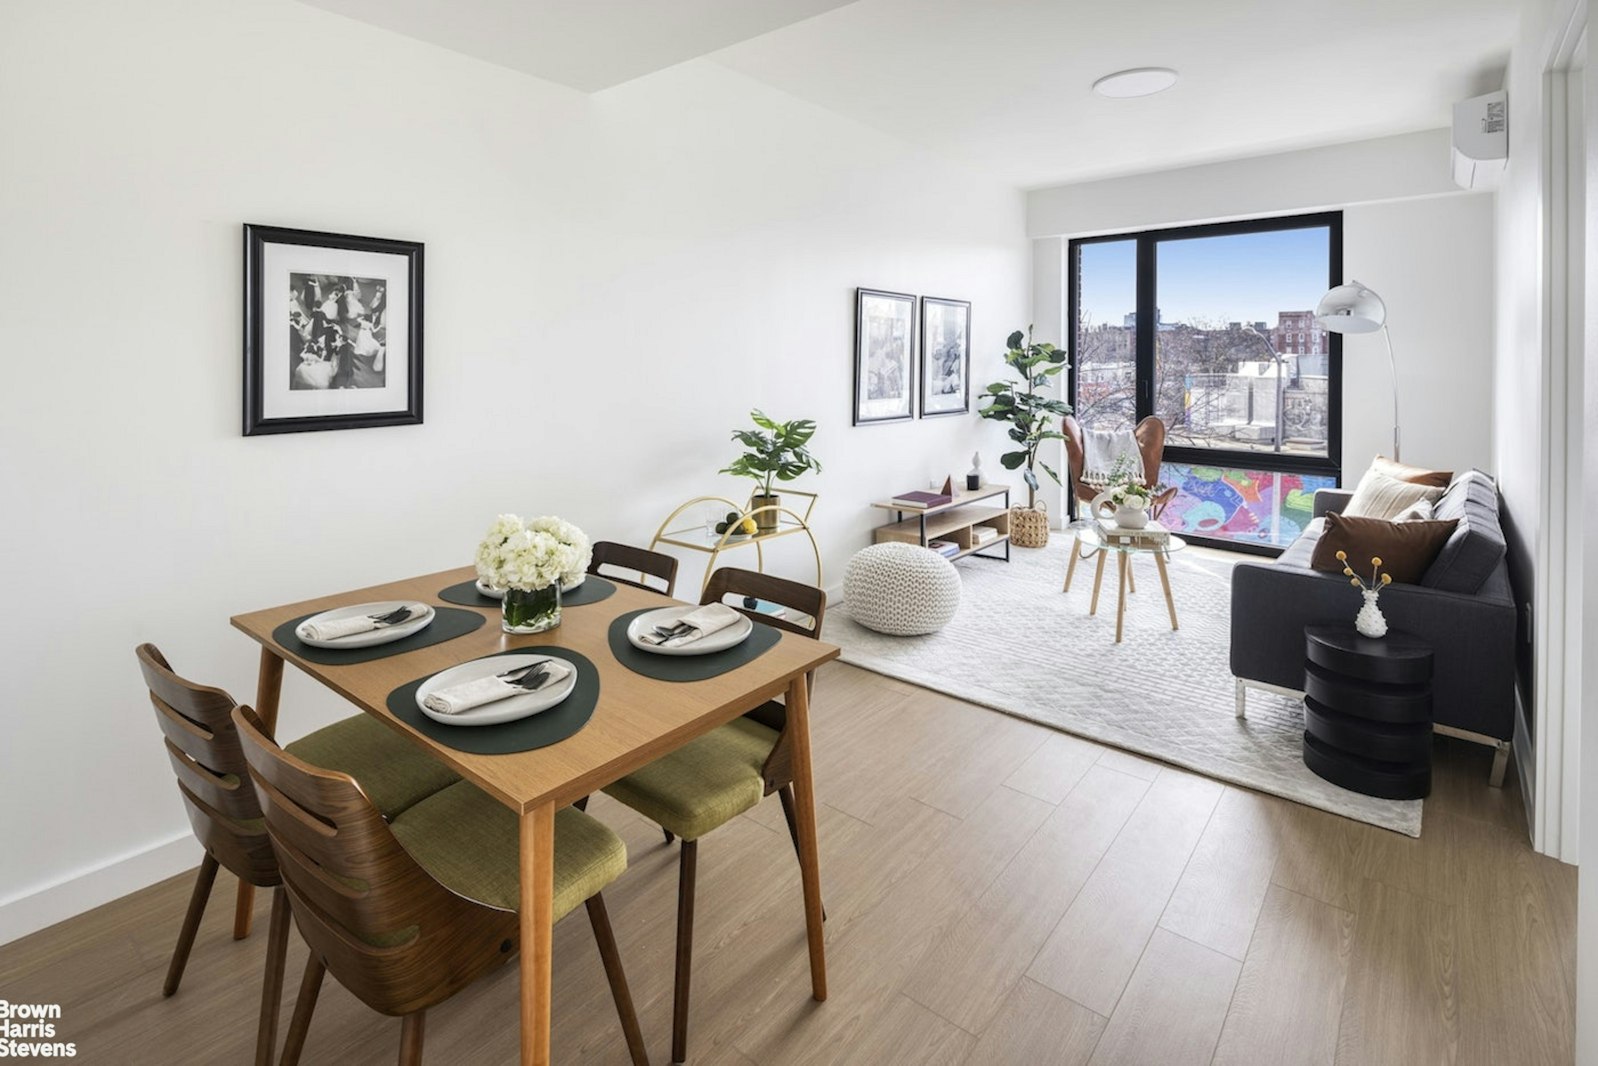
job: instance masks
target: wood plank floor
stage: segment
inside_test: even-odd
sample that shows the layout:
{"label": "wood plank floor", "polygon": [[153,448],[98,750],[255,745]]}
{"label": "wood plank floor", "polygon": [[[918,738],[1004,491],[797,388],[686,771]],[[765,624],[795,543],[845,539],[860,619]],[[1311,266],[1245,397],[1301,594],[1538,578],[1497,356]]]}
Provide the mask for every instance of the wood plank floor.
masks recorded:
{"label": "wood plank floor", "polygon": [[[701,843],[690,1061],[713,1064],[1202,1064],[1569,1063],[1572,1058],[1575,870],[1529,851],[1518,792],[1487,789],[1488,750],[1441,738],[1423,838],[1414,840],[1125,754],[847,666],[833,665],[819,679],[813,711],[831,1000],[810,1002],[798,875],[778,804],[772,799]],[[87,1064],[250,1062],[269,896],[258,895],[257,932],[246,942],[231,941],[232,881],[225,874],[203,924],[182,990],[168,1001],[159,988],[192,881],[180,876],[0,949],[0,999],[62,1004],[60,1031]],[[669,1061],[676,855],[651,825],[602,796],[589,809],[624,835],[632,865],[606,897],[654,1062]],[[555,1053],[558,1062],[624,1063],[627,1057],[591,934],[580,911],[556,929]],[[516,1062],[517,977],[509,966],[428,1015],[427,1062],[484,1064]],[[327,982],[303,1061],[353,1066],[394,1061],[400,1028]],[[305,952],[293,937],[284,1007],[285,1027]]]}

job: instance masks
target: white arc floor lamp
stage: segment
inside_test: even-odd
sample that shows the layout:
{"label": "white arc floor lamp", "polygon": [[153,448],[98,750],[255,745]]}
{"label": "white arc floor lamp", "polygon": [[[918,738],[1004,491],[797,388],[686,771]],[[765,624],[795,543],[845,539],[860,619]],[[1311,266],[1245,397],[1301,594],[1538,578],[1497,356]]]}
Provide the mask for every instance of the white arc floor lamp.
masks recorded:
{"label": "white arc floor lamp", "polygon": [[1386,325],[1386,306],[1379,295],[1355,279],[1348,283],[1332,288],[1321,298],[1315,312],[1316,321],[1323,329],[1340,334],[1359,334],[1381,332],[1386,342],[1393,388],[1393,460],[1400,460],[1400,437],[1398,391],[1395,362],[1389,334]]}

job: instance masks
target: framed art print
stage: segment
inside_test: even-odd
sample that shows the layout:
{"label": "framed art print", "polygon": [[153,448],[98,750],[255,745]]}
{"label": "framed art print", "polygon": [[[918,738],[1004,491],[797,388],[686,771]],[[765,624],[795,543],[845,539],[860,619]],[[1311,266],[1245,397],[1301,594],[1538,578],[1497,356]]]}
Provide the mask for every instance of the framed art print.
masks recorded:
{"label": "framed art print", "polygon": [[244,231],[244,435],[418,424],[423,421],[423,245],[419,243],[245,224]]}
{"label": "framed art print", "polygon": [[855,390],[853,421],[855,425],[903,420],[913,418],[915,372],[914,351],[916,296],[861,288],[856,291]]}
{"label": "framed art print", "polygon": [[924,297],[921,301],[921,417],[966,413],[969,409],[970,383],[970,302],[964,301]]}

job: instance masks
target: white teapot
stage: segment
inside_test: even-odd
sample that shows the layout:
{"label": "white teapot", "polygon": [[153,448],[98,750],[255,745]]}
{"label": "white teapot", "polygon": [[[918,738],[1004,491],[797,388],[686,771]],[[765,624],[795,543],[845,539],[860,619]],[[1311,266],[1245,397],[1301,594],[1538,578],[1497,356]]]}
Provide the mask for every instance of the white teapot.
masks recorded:
{"label": "white teapot", "polygon": [[[1109,519],[1118,527],[1126,529],[1144,529],[1149,521],[1148,509],[1149,498],[1145,496],[1128,496],[1119,501],[1114,498],[1111,490],[1099,493],[1089,505],[1089,512],[1095,519]],[[1132,501],[1142,500],[1141,505]]]}

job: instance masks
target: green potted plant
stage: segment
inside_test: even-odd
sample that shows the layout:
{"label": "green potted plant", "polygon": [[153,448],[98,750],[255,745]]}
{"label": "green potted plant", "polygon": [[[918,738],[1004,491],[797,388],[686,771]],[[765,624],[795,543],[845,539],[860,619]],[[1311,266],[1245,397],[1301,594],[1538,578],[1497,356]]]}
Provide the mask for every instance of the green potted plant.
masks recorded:
{"label": "green potted plant", "polygon": [[780,496],[773,492],[774,481],[791,481],[808,472],[821,472],[821,464],[809,452],[807,446],[816,429],[815,421],[807,419],[777,422],[755,408],[750,416],[757,428],[733,430],[731,438],[748,449],[720,472],[753,479],[757,490],[751,497],[749,509],[759,511],[755,516],[760,531],[776,530],[779,519]]}
{"label": "green potted plant", "polygon": [[1020,469],[1029,494],[1026,507],[1011,507],[1010,518],[1011,543],[1024,547],[1042,547],[1047,544],[1049,532],[1046,508],[1038,508],[1037,496],[1039,481],[1035,469],[1039,467],[1054,481],[1063,484],[1059,474],[1037,456],[1039,448],[1046,440],[1064,440],[1058,420],[1072,412],[1070,404],[1038,391],[1067,368],[1067,352],[1048,343],[1033,343],[1030,326],[1025,335],[1017,330],[1008,337],[1004,361],[1022,379],[994,382],[986,387],[985,404],[979,410],[980,417],[1010,423],[1008,434],[1017,449],[1003,454],[1000,461],[1006,470]]}

